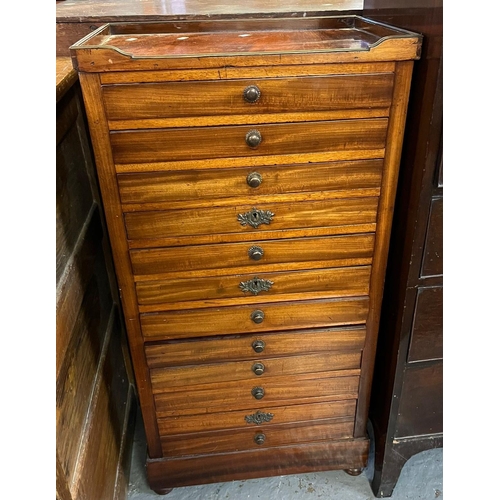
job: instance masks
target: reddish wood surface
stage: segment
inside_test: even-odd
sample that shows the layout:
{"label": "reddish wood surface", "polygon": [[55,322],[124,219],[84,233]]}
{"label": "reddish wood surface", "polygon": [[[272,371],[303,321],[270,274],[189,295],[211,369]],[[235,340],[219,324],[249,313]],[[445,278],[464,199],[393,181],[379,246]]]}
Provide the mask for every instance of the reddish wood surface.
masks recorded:
{"label": "reddish wood surface", "polygon": [[[420,37],[354,17],[346,19],[198,22],[108,26],[98,30],[72,50],[84,81],[103,194],[108,201],[107,211],[134,363],[139,374],[139,388],[150,449],[149,474],[152,487],[158,490],[186,484],[261,476],[271,467],[274,474],[329,468],[359,469],[367,462],[366,422],[380,307],[405,114],[413,60],[419,56]],[[274,409],[321,404],[312,418],[293,419],[269,426],[272,436],[266,445],[253,442],[254,431],[242,426],[240,438],[227,427],[200,429],[202,416],[235,424],[230,413],[254,412],[263,405]],[[287,272],[294,275],[277,293],[237,296],[228,281],[263,273],[279,281]],[[356,414],[327,426],[322,415],[333,402],[356,401]],[[241,84],[249,83],[254,74],[263,90],[261,104],[242,103]],[[158,423],[189,416],[190,431],[181,428],[160,438]],[[255,228],[241,222],[253,209],[273,212],[272,221]],[[262,188],[245,187],[250,169],[264,172]],[[247,145],[246,134],[257,129],[262,137],[261,144]],[[258,244],[262,258],[254,261],[248,249]],[[267,343],[261,354],[252,345],[256,339]],[[250,456],[263,461],[254,469],[246,463]],[[134,54],[134,59],[105,45],[109,44]],[[263,375],[256,374],[257,361],[265,366]],[[244,73],[235,77],[235,68],[245,68]],[[339,65],[329,76],[327,66]],[[271,446],[272,457],[261,446]],[[298,455],[285,458],[285,450]]]}
{"label": "reddish wood surface", "polygon": [[[353,418],[348,419],[317,419],[311,422],[295,423],[269,426],[265,429],[244,429],[197,433],[192,434],[169,435],[161,439],[165,457],[175,458],[193,455],[234,452],[256,449],[267,448],[313,442],[324,442],[352,437],[353,427]],[[265,442],[260,445],[255,442],[255,436],[265,436]]]}
{"label": "reddish wood surface", "polygon": [[199,483],[199,471],[203,469],[204,483],[236,480],[244,475],[249,478],[268,477],[272,472],[281,475],[302,473],[325,470],[342,469],[352,467],[365,467],[368,458],[369,440],[365,439],[352,440],[336,441],[324,443],[311,443],[298,446],[290,446],[236,453],[223,454],[215,456],[211,455],[182,459],[149,460],[147,464],[147,475],[152,488],[158,488],[168,486],[181,486]]}
{"label": "reddish wood surface", "polygon": [[316,153],[331,151],[379,150],[384,148],[387,129],[387,119],[373,119],[369,120],[350,120],[272,125],[264,124],[257,127],[262,137],[262,141],[258,147],[252,148],[247,145],[245,138],[255,127],[250,125],[242,126],[214,127],[202,128],[194,127],[189,129],[177,128],[163,130],[116,132],[111,133],[111,143],[114,161],[123,164],[174,161],[264,156],[270,155]]}
{"label": "reddish wood surface", "polygon": [[[341,197],[359,193],[360,197],[368,189],[380,188],[383,160],[366,160],[350,162],[316,163],[312,169],[310,164],[302,165],[287,165],[267,167],[202,170],[193,170],[128,174],[117,175],[122,204],[128,204],[126,210],[143,210],[149,207],[175,208],[179,205],[186,209],[192,203],[194,198],[198,207],[205,201],[216,199],[219,206],[223,198],[268,196],[273,195],[278,199],[284,192],[289,193],[313,192],[322,191],[333,197]],[[262,176],[262,183],[256,188],[249,187],[246,176],[255,172]]]}
{"label": "reddish wood surface", "polygon": [[[393,73],[386,74],[313,77],[216,81],[198,82],[153,83],[138,86],[122,85],[105,86],[103,90],[108,120],[131,120],[170,117],[178,117],[237,114],[281,113],[288,112],[292,108],[296,111],[325,111],[370,108],[389,108],[391,101]],[[256,103],[245,102],[244,91],[248,86],[257,86],[260,92],[260,96]]]}
{"label": "reddish wood surface", "polygon": [[156,344],[147,344],[145,347],[148,363],[151,368],[158,368],[166,366],[177,366],[236,360],[256,360],[256,354],[252,346],[254,342],[258,340],[263,341],[265,345],[263,351],[259,353],[259,359],[276,356],[299,355],[303,353],[344,351],[360,349],[364,346],[365,332],[365,327],[351,327],[347,328],[319,329],[306,331],[300,330],[284,333],[247,334],[235,337],[200,339],[196,342],[185,341]]}
{"label": "reddish wood surface", "polygon": [[199,432],[244,428],[250,428],[256,431],[260,430],[265,431],[269,425],[313,421],[317,419],[347,418],[354,419],[356,400],[345,400],[304,404],[295,404],[284,406],[271,406],[264,402],[255,405],[263,412],[273,414],[271,422],[264,422],[259,425],[248,422],[244,417],[255,414],[247,410],[217,413],[207,418],[205,414],[193,415],[184,415],[181,419],[173,417],[159,419],[160,434],[165,437],[164,442],[170,434],[184,434],[192,432]]}
{"label": "reddish wood surface", "polygon": [[[166,340],[173,339],[209,336],[223,334],[249,333],[306,328],[361,324],[365,322],[368,310],[368,297],[362,297],[330,300],[310,301],[268,304],[264,302],[247,306],[231,306],[224,308],[218,308],[172,311],[156,313],[141,314],[142,335],[149,340],[160,339]],[[256,310],[262,310],[266,316],[263,322],[258,324],[251,320],[251,314]]]}

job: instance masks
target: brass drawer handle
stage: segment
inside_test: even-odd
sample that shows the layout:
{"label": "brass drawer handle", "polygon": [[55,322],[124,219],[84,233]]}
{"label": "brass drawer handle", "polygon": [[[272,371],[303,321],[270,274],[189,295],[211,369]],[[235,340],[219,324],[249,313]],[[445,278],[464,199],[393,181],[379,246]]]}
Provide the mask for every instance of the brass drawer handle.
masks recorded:
{"label": "brass drawer handle", "polygon": [[262,175],[257,172],[253,172],[249,174],[248,175],[246,180],[248,185],[249,186],[253,188],[256,188],[260,186],[262,182]]}
{"label": "brass drawer handle", "polygon": [[266,438],[265,435],[266,434],[260,433],[256,435],[255,434],[254,440],[257,445],[262,445],[265,441]]}
{"label": "brass drawer handle", "polygon": [[253,246],[249,248],[248,253],[249,257],[253,260],[257,261],[261,259],[262,258],[264,254],[264,250],[259,246]]}
{"label": "brass drawer handle", "polygon": [[259,225],[264,224],[270,225],[275,214],[268,210],[261,210],[253,207],[250,211],[242,214],[238,214],[237,220],[243,226],[249,225],[254,228],[258,228]]}
{"label": "brass drawer handle", "polygon": [[256,277],[244,282],[240,282],[239,287],[242,292],[250,292],[255,295],[257,295],[263,291],[269,291],[274,283],[273,281]]}
{"label": "brass drawer handle", "polygon": [[250,316],[251,320],[255,323],[258,324],[262,323],[265,317],[265,315],[263,311],[259,310],[256,310],[252,312]]}
{"label": "brass drawer handle", "polygon": [[255,413],[250,415],[246,415],[245,417],[245,421],[250,424],[252,424],[261,425],[262,423],[269,422],[273,419],[274,415],[274,414],[266,412],[262,412],[259,410]]}
{"label": "brass drawer handle", "polygon": [[263,363],[255,363],[252,367],[252,371],[253,371],[255,375],[260,376],[264,373],[265,369],[265,367]]}
{"label": "brass drawer handle", "polygon": [[265,392],[263,388],[261,387],[256,387],[252,389],[251,393],[254,398],[259,400],[263,398],[265,394]]}
{"label": "brass drawer handle", "polygon": [[247,145],[251,148],[257,148],[260,144],[262,141],[262,137],[261,133],[257,130],[256,129],[252,129],[246,134],[245,139]]}
{"label": "brass drawer handle", "polygon": [[255,340],[252,344],[252,346],[253,350],[257,353],[262,353],[264,350],[265,346],[265,342],[261,340]]}
{"label": "brass drawer handle", "polygon": [[261,94],[261,92],[258,86],[256,85],[251,85],[247,87],[246,87],[243,92],[243,97],[245,101],[249,103],[253,103],[257,102],[260,98]]}

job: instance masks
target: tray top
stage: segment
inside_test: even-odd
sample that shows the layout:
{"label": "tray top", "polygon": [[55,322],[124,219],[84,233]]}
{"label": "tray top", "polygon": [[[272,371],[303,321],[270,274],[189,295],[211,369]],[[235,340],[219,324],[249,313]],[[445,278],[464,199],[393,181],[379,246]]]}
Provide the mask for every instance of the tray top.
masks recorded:
{"label": "tray top", "polygon": [[98,29],[71,47],[72,53],[77,55],[81,49],[102,50],[106,49],[131,59],[172,59],[200,57],[234,56],[346,52],[369,51],[385,41],[397,39],[413,39],[416,43],[420,44],[420,35],[357,16],[337,16],[339,17],[243,19],[151,22],[145,23],[110,23]]}

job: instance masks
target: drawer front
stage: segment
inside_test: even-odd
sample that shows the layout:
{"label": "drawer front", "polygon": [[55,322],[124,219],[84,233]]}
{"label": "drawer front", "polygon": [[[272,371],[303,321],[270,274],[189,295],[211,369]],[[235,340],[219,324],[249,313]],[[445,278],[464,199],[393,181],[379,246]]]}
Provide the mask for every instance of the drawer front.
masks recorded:
{"label": "drawer front", "polygon": [[[285,113],[292,111],[312,111],[372,108],[386,108],[390,106],[392,95],[393,73],[383,74],[343,75],[316,77],[188,82],[147,83],[139,85],[116,85],[103,87],[103,94],[108,120],[146,119],[175,117],[184,117],[238,114]],[[256,102],[248,102],[245,98],[245,94],[248,100],[257,98]]]}
{"label": "drawer front", "polygon": [[[379,119],[347,120],[303,123],[260,125],[256,127],[247,126],[200,127],[137,131],[111,132],[110,139],[115,162],[120,164],[135,163],[148,163],[216,158],[249,157],[256,156],[311,153],[320,152],[384,149],[388,122],[386,118]],[[261,137],[261,143],[254,149],[247,144],[247,135],[256,129]]]}
{"label": "drawer front", "polygon": [[302,404],[295,404],[284,406],[270,406],[265,403],[261,406],[258,402],[253,410],[244,410],[218,413],[208,419],[204,414],[194,415],[185,415],[180,418],[162,418],[157,421],[160,435],[164,437],[179,434],[194,433],[246,428],[257,430],[264,430],[271,425],[280,424],[288,424],[298,422],[324,419],[343,418],[349,419],[354,417],[356,408],[356,400],[329,401],[320,403]]}
{"label": "drawer front", "polygon": [[[271,378],[261,382],[243,380],[220,383],[168,388],[166,392],[158,392],[159,388],[152,384],[152,388],[155,395],[155,406],[159,418],[186,415],[192,415],[249,409],[253,411],[262,405],[274,406],[313,403],[338,400],[353,399],[357,397],[359,381],[359,370],[346,370],[298,375],[291,377],[284,376]],[[263,395],[261,399],[257,399],[254,395],[259,388]]]}
{"label": "drawer front", "polygon": [[125,222],[129,239],[149,239],[167,237],[209,235],[213,233],[226,234],[249,232],[277,231],[295,229],[376,223],[378,196],[368,198],[350,198],[308,202],[304,201],[296,203],[261,203],[257,200],[252,204],[248,204],[228,207],[129,213],[125,215]]}
{"label": "drawer front", "polygon": [[[121,199],[123,204],[134,204],[188,202],[243,196],[268,195],[281,195],[285,193],[298,193],[314,191],[322,192],[340,190],[374,189],[380,187],[382,174],[383,160],[362,160],[364,161],[335,162],[301,165],[296,166],[290,165],[271,167],[234,168],[230,169],[175,171],[123,174],[117,176]],[[257,187],[250,187],[252,182]]]}
{"label": "drawer front", "polygon": [[270,331],[298,329],[356,324],[365,323],[368,310],[368,297],[358,297],[348,299],[312,301],[304,301],[270,304],[256,304],[249,306],[237,306],[191,310],[172,311],[157,313],[141,314],[140,318],[143,336],[147,339],[169,339]]}
{"label": "drawer front", "polygon": [[145,345],[146,359],[151,369],[169,366],[176,366],[209,363],[234,360],[254,360],[257,355],[261,359],[278,356],[296,355],[306,353],[327,353],[347,350],[351,351],[363,349],[365,340],[366,331],[364,327],[351,327],[349,328],[337,328],[308,331],[296,331],[288,333],[272,333],[243,335],[235,338],[201,339],[196,342],[184,341]]}
{"label": "drawer front", "polygon": [[261,359],[256,355],[253,361],[242,361],[174,367],[159,368],[150,370],[151,379],[156,391],[167,391],[174,387],[185,387],[193,385],[216,383],[224,384],[228,381],[243,380],[252,381],[256,384],[266,383],[269,378],[280,376],[293,376],[304,373],[321,372],[335,370],[360,369],[361,351],[356,351],[349,352],[313,354],[303,354],[299,356],[291,356]]}
{"label": "drawer front", "polygon": [[[198,245],[153,249],[131,250],[130,255],[134,274],[138,276],[182,272],[198,276],[197,270],[219,270],[218,275],[234,274],[234,269],[240,268],[242,272],[291,270],[309,268],[346,266],[356,264],[369,264],[373,253],[374,241],[374,233],[361,234],[357,235],[316,238],[298,238],[278,240],[255,241],[251,243],[234,243],[210,245]],[[256,253],[263,254],[258,261],[250,257]]]}
{"label": "drawer front", "polygon": [[[179,307],[179,302],[190,303],[200,307],[231,299],[244,303],[248,303],[260,301],[262,296],[274,301],[293,296],[304,298],[304,294],[315,295],[317,299],[321,296],[351,296],[368,295],[371,266],[362,266],[349,268],[336,268],[306,271],[287,271],[275,273],[257,273],[242,275],[137,282],[136,287],[138,301],[141,306],[149,306],[152,311],[170,304],[174,307]],[[148,307],[143,307],[141,311],[146,312]]]}
{"label": "drawer front", "polygon": [[353,437],[354,419],[328,419],[318,421],[269,426],[265,430],[259,429],[242,429],[220,432],[206,432],[199,434],[188,434],[160,436],[164,457],[172,457],[240,451],[311,442],[351,438]]}

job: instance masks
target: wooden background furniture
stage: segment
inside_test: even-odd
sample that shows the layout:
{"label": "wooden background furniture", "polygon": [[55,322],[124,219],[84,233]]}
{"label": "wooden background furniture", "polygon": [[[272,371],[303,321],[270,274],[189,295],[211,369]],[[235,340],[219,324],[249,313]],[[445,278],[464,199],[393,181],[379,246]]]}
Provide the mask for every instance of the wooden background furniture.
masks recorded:
{"label": "wooden background furniture", "polygon": [[403,152],[384,296],[370,416],[375,432],[375,471],[372,487],[378,497],[390,496],[405,462],[415,453],[443,445],[443,262],[443,162],[441,149],[443,121],[442,94],[443,9],[441,0],[365,0],[365,12],[374,18],[420,32],[424,35],[421,59],[415,63]]}
{"label": "wooden background furniture", "polygon": [[163,492],[174,486],[338,468],[359,472],[366,463],[368,451],[366,426],[389,236],[413,60],[419,56],[420,36],[349,15],[343,18],[180,21],[145,25],[124,23],[100,28],[73,47],[72,55],[79,70],[124,312],[148,445],[148,477],[153,489]]}
{"label": "wooden background furniture", "polygon": [[136,411],[136,399],[128,350],[121,318],[122,314],[101,204],[78,78],[69,57],[56,60],[57,125],[56,206],[56,292],[57,296],[56,337],[56,467],[57,476],[56,495],[57,500],[124,500],[126,496],[131,449]]}
{"label": "wooden background furniture", "polygon": [[69,47],[92,31],[108,22],[146,22],[162,20],[211,19],[222,17],[292,17],[315,16],[334,12],[350,14],[360,13],[364,0],[331,0],[327,3],[313,0],[296,0],[285,2],[281,0],[251,0],[244,2],[235,2],[231,0],[185,0],[178,2],[171,0],[116,0],[112,1],[86,0],[69,1],[56,1],[56,22],[57,56],[69,56]]}

